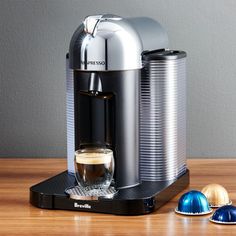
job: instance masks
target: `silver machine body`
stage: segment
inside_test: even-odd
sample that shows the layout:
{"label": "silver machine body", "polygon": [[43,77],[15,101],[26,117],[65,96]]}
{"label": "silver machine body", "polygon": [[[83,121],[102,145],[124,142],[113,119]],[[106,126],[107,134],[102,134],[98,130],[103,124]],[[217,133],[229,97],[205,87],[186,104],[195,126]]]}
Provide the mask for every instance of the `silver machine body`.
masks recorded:
{"label": "silver machine body", "polygon": [[[122,215],[138,215],[150,213],[158,209],[186,188],[189,183],[189,171],[186,165],[186,110],[185,106],[186,96],[185,88],[186,80],[186,52],[168,49],[168,38],[166,32],[158,22],[148,17],[124,18],[114,15],[105,14],[86,17],[84,21],[76,30],[71,40],[69,51],[66,58],[67,116],[67,155],[68,169],[50,178],[30,187],[30,204],[43,209],[55,209],[94,212]],[[74,154],[77,149],[94,148],[110,148],[113,152],[115,167],[112,182],[108,189],[101,189],[95,193],[88,188],[84,189],[78,183],[75,177]]]}
{"label": "silver machine body", "polygon": [[[68,57],[66,63],[67,71],[66,75],[67,87],[67,149],[68,171],[72,175],[74,172],[75,131],[74,102],[74,71],[106,72],[117,71],[141,70],[141,76],[139,90],[139,148],[138,165],[140,182],[145,181],[151,181],[174,180],[186,171],[186,112],[185,103],[186,99],[185,88],[185,69],[186,54],[182,52],[168,50],[168,38],[166,32],[158,22],[150,18],[145,17],[129,18],[123,18],[118,16],[106,14],[104,15],[88,16],[76,31],[70,42],[74,49],[69,51],[81,56],[75,58],[71,54],[70,65]],[[158,56],[148,56],[153,53]]]}

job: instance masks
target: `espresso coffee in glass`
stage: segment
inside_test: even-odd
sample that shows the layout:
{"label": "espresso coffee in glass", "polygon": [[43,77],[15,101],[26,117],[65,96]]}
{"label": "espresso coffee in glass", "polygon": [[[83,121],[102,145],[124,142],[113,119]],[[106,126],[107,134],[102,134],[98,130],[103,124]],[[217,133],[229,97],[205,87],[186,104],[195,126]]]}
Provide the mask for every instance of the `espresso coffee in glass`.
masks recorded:
{"label": "espresso coffee in glass", "polygon": [[113,178],[114,170],[114,161],[113,152],[111,149],[103,148],[87,148],[83,149],[80,149],[75,152],[75,167],[76,179],[80,187],[84,188],[87,190],[94,190],[98,189],[107,190],[110,185]]}

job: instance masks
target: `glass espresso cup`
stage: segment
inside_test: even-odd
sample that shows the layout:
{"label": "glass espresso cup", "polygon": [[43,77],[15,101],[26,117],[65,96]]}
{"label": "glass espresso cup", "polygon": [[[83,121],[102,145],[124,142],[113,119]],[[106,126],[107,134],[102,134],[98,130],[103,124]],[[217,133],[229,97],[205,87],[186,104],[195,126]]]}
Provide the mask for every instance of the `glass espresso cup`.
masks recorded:
{"label": "glass espresso cup", "polygon": [[78,185],[86,190],[107,190],[110,185],[113,178],[114,170],[114,161],[113,152],[111,149],[103,148],[87,148],[83,149],[80,149],[75,152],[75,174]]}

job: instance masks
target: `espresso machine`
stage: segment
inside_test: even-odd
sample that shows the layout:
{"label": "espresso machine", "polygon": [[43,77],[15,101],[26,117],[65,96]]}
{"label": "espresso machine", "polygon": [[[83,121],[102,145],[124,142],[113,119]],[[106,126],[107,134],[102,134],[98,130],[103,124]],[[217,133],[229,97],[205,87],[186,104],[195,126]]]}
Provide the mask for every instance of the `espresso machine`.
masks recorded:
{"label": "espresso machine", "polygon": [[[125,18],[109,14],[100,15],[88,16],[75,32],[70,43],[69,52],[66,56],[67,112],[67,156],[68,170],[65,171],[30,188],[30,203],[36,207],[50,209],[59,209],[129,215],[137,215],[150,213],[159,208],[189,185],[189,172],[186,165],[186,110],[185,106],[186,96],[185,88],[186,72],[186,52],[168,49],[168,37],[162,26],[156,21],[147,17]],[[80,147],[108,147],[114,153],[115,170],[111,186],[101,195],[89,195],[79,187],[75,178],[74,154]]]}

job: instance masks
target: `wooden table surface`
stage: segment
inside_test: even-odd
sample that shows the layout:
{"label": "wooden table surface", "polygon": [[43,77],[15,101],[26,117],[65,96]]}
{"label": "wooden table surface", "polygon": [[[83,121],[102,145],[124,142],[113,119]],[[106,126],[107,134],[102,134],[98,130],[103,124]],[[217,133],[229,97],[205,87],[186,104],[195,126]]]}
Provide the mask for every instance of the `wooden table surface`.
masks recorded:
{"label": "wooden table surface", "polygon": [[[56,210],[46,210],[35,208],[29,204],[29,188],[30,186],[56,174],[66,169],[66,161],[63,159],[0,159],[0,235],[84,235],[105,235],[109,236],[114,235],[208,235],[236,235],[236,226],[222,225],[213,224],[208,221],[209,215],[205,216],[195,216],[187,217],[178,215],[174,213],[174,209],[181,194],[177,196],[164,206],[155,212],[151,214],[139,216],[119,216],[103,214]],[[188,160],[188,166],[190,170],[191,181],[189,189],[196,189],[200,190],[205,184],[214,183],[222,184],[229,192],[231,200],[236,204],[236,160],[195,160]]]}

